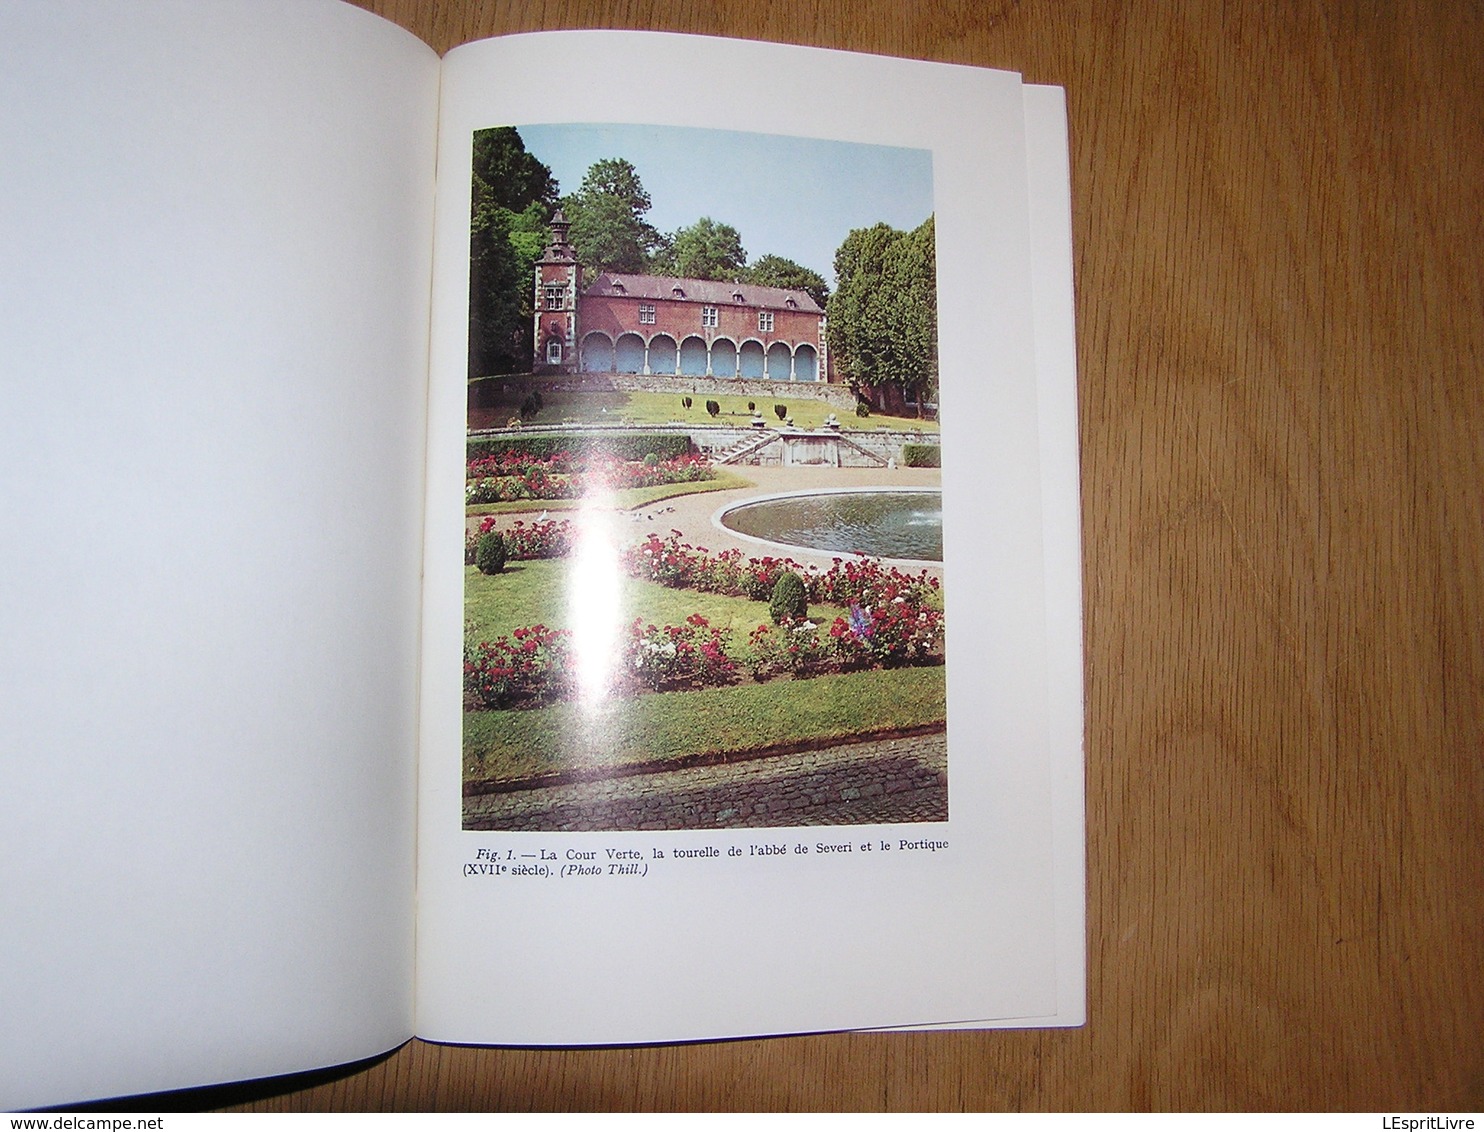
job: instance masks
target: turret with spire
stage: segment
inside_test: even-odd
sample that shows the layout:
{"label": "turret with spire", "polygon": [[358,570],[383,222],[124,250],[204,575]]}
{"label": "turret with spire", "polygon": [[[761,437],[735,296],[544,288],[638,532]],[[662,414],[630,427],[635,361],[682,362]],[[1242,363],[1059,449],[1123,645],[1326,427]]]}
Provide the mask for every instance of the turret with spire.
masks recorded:
{"label": "turret with spire", "polygon": [[577,321],[577,304],[582,286],[582,270],[568,236],[570,224],[559,207],[551,218],[549,243],[535,264],[533,373],[576,373],[578,332]]}

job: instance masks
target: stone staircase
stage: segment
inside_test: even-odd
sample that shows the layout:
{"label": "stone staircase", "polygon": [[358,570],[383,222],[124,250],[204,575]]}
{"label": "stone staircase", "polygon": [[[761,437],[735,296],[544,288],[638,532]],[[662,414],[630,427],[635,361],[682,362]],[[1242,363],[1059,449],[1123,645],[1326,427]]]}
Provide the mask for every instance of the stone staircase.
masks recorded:
{"label": "stone staircase", "polygon": [[839,454],[840,449],[848,449],[858,453],[862,460],[854,466],[888,467],[888,460],[850,437],[834,431],[802,433],[767,430],[760,433],[745,436],[710,458],[713,466],[741,463],[773,443],[793,438],[835,445],[833,458],[810,463],[831,463],[837,466],[845,464]]}
{"label": "stone staircase", "polygon": [[745,436],[725,450],[713,456],[711,462],[714,467],[734,463],[760,450],[779,438],[779,434],[769,429],[760,433]]}

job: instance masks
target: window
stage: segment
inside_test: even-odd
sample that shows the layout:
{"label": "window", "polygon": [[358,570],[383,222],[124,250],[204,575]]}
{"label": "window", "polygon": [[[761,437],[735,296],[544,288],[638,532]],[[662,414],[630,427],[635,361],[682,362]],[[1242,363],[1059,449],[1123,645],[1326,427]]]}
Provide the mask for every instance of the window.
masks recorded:
{"label": "window", "polygon": [[740,304],[745,302],[744,295],[740,292],[734,292],[732,296],[733,301]]}
{"label": "window", "polygon": [[758,328],[760,332],[772,332],[774,328],[774,314],[770,311],[760,311],[758,317]]}
{"label": "window", "polygon": [[549,364],[560,364],[562,357],[562,343],[558,340],[554,339],[547,342],[546,359]]}
{"label": "window", "polygon": [[714,306],[702,306],[701,323],[703,327],[710,327],[714,328],[718,326],[718,309]]}
{"label": "window", "polygon": [[545,295],[545,302],[547,310],[559,310],[563,308],[565,287],[560,284],[546,284],[544,289]]}
{"label": "window", "polygon": [[656,307],[652,304],[639,304],[639,322],[642,324],[656,324]]}

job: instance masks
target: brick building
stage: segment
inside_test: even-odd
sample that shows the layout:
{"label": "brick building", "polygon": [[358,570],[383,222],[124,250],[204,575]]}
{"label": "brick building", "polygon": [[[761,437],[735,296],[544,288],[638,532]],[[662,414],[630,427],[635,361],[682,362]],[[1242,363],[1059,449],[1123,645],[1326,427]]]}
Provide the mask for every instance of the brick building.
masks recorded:
{"label": "brick building", "polygon": [[535,373],[608,372],[767,379],[781,381],[828,381],[824,312],[806,292],[738,283],[604,272],[588,284],[568,238],[569,224],[560,210],[551,219],[551,240],[535,267]]}

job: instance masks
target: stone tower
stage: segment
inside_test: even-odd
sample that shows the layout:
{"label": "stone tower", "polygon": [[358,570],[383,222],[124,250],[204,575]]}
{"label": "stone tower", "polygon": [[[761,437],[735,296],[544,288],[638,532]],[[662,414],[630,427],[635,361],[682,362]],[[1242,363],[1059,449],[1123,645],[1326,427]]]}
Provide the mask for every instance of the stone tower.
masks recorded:
{"label": "stone tower", "polygon": [[550,225],[550,242],[536,262],[534,272],[534,374],[573,373],[578,372],[578,301],[582,286],[582,270],[568,236],[570,225],[559,208],[553,216]]}

